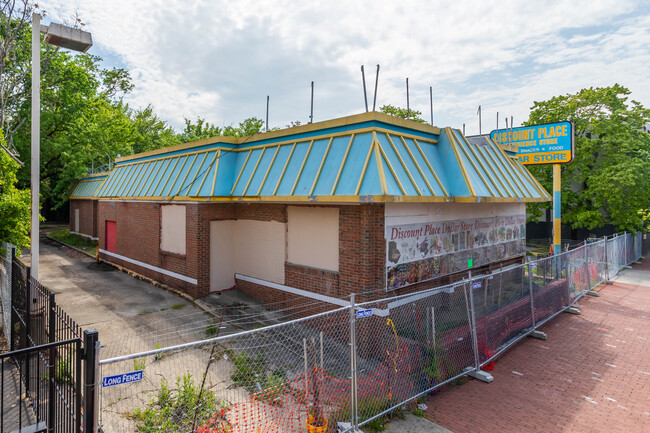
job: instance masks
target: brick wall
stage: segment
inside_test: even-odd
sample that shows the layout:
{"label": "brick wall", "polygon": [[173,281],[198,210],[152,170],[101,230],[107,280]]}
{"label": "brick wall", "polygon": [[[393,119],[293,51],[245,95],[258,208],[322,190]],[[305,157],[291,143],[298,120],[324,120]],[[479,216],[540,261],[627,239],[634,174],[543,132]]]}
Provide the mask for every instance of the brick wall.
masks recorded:
{"label": "brick wall", "polygon": [[352,292],[358,294],[357,302],[385,297],[384,268],[386,246],[384,236],[384,204],[369,204],[368,205],[346,206],[340,206],[339,227],[339,280],[341,297],[346,300]]}
{"label": "brick wall", "polygon": [[[98,201],[98,220],[99,248],[106,249],[105,226],[105,221],[116,221],[116,254],[192,278],[197,278],[197,234],[196,216],[198,212],[198,204],[186,204],[187,240],[186,255],[181,255],[160,250],[160,204],[145,202],[122,202]],[[195,285],[108,255],[100,254],[100,258],[112,262],[170,286],[186,292],[193,296],[205,296]]]}
{"label": "brick wall", "polygon": [[[105,248],[105,221],[117,221],[117,254],[196,279],[199,284],[195,285],[110,257],[102,257],[197,297],[207,296],[210,289],[210,221],[244,219],[250,220],[287,222],[287,205],[278,204],[240,203],[206,203],[186,204],[187,239],[186,256],[160,251],[160,204],[145,202],[122,202],[98,201],[97,231],[100,241],[100,248]],[[462,272],[406,287],[389,293],[385,292],[385,267],[386,245],[384,237],[384,205],[380,204],[339,205],[339,273],[285,262],[285,285],[346,300],[352,292],[357,294],[357,302],[361,302],[419,291],[451,283],[465,278],[467,273]],[[286,308],[316,301],[236,279],[236,285],[238,289],[262,301]],[[475,274],[487,272],[491,269],[497,268],[502,264],[493,264],[472,269]],[[515,258],[503,264],[520,263],[522,258]],[[321,309],[332,308],[324,303]]]}
{"label": "brick wall", "polygon": [[160,203],[140,202],[116,202],[100,200],[98,204],[97,230],[100,248],[105,249],[105,221],[115,221],[117,226],[116,253],[120,255],[193,278],[197,279],[197,286],[116,258],[102,255],[102,259],[112,262],[197,297],[207,296],[210,289],[210,221],[219,220],[245,219],[263,221],[275,221],[286,222],[286,205],[231,203],[195,203],[186,204],[186,255],[181,255],[160,250]]}
{"label": "brick wall", "polygon": [[341,307],[328,303],[322,302],[309,298],[304,297],[247,281],[236,279],[237,290],[265,304],[269,309],[278,310],[284,310],[283,314],[289,318],[298,318],[333,310]]}
{"label": "brick wall", "polygon": [[97,237],[97,225],[96,212],[97,200],[84,200],[74,199],[69,201],[70,211],[70,220],[69,227],[70,231],[75,231],[75,210],[79,209],[79,232],[92,237]]}
{"label": "brick wall", "polygon": [[332,271],[308,267],[287,262],[285,265],[285,285],[320,294],[339,298],[341,297],[339,285],[339,273]]}

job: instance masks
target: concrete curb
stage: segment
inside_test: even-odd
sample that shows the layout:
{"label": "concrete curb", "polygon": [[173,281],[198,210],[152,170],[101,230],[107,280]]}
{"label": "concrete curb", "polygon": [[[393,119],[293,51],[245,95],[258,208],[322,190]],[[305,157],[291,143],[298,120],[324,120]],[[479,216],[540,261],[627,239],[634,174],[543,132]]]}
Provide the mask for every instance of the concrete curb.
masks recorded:
{"label": "concrete curb", "polygon": [[94,259],[95,259],[95,256],[91,255],[91,254],[76,247],[72,246],[54,238],[49,235],[45,235],[47,239],[54,242],[58,244],[74,250],[81,253],[86,255]]}

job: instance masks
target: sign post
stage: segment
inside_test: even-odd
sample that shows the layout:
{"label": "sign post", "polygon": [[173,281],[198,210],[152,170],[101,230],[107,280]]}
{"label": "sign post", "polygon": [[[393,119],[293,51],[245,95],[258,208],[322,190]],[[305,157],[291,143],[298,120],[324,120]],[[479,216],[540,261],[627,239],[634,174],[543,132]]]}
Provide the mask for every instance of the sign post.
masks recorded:
{"label": "sign post", "polygon": [[562,122],[501,130],[497,129],[491,132],[490,136],[493,141],[501,143],[508,143],[518,147],[516,156],[523,165],[530,165],[553,164],[553,251],[555,255],[560,254],[561,250],[561,164],[570,163],[574,157],[574,130],[572,122]]}
{"label": "sign post", "polygon": [[554,255],[560,254],[561,250],[561,164],[553,164],[553,249]]}

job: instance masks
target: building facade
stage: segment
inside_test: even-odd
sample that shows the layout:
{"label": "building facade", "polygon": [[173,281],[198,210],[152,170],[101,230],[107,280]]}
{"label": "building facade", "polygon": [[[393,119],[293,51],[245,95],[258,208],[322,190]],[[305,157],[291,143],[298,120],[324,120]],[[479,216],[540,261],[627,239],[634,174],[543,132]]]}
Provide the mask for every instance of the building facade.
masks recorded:
{"label": "building facade", "polygon": [[93,195],[97,202],[96,219],[100,259],[120,265],[198,297],[235,287],[265,302],[290,302],[300,299],[314,299],[331,306],[346,304],[351,292],[366,300],[421,290],[463,278],[469,270],[479,273],[523,260],[525,241],[525,202],[548,201],[550,197],[526,169],[495,143],[484,137],[466,139],[459,130],[433,127],[377,113],[364,114],[241,138],[218,137],[118,159],[115,167]]}

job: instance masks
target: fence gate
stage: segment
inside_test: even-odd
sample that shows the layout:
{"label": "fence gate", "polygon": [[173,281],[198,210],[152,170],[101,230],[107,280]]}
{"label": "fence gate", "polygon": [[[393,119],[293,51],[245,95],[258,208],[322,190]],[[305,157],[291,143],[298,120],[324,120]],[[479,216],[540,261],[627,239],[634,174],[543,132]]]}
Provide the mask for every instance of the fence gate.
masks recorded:
{"label": "fence gate", "polygon": [[11,284],[10,329],[5,329],[5,334],[9,336],[10,352],[0,354],[0,433],[25,430],[32,432],[63,433],[79,433],[82,428],[82,409],[84,388],[83,375],[94,380],[94,374],[89,374],[82,369],[86,357],[81,330],[67,314],[56,304],[55,295],[30,276],[30,269],[13,256],[11,262]]}

